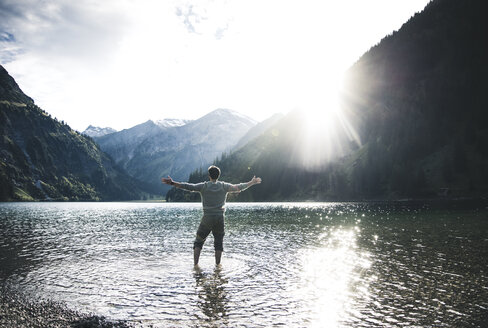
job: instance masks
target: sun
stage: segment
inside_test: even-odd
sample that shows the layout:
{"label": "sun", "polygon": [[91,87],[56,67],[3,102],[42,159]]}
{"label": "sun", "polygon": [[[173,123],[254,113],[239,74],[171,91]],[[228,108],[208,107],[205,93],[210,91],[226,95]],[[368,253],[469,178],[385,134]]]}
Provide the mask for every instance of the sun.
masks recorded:
{"label": "sun", "polygon": [[305,118],[308,130],[312,133],[316,134],[320,134],[321,132],[325,132],[325,130],[335,129],[335,125],[337,116],[340,111],[340,106],[339,95],[338,91],[334,90],[330,90],[322,95],[324,98],[316,102],[316,105],[303,109],[303,113]]}
{"label": "sun", "polygon": [[341,98],[342,92],[342,78],[333,80],[329,80],[323,91],[309,102],[306,107],[299,110],[303,120],[303,128],[299,137],[301,145],[299,154],[302,166],[308,169],[313,170],[322,168],[333,160],[345,155],[348,151],[348,147],[351,142],[360,145],[359,137],[354,125],[343,109]]}

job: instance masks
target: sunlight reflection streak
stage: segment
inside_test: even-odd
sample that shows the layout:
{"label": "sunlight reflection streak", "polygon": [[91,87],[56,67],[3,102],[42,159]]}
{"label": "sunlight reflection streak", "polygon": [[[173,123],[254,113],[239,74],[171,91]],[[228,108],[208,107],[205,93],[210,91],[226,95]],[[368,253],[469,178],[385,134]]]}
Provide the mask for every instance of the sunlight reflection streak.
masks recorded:
{"label": "sunlight reflection streak", "polygon": [[358,229],[347,229],[339,228],[327,233],[326,231],[320,238],[323,243],[321,248],[306,250],[302,256],[303,266],[303,274],[302,278],[303,286],[298,292],[306,302],[305,307],[308,318],[304,319],[310,322],[312,326],[321,327],[338,327],[341,321],[347,321],[349,314],[354,313],[355,298],[359,295],[363,298],[369,298],[367,282],[360,277],[371,265],[368,254],[360,252],[356,244]]}

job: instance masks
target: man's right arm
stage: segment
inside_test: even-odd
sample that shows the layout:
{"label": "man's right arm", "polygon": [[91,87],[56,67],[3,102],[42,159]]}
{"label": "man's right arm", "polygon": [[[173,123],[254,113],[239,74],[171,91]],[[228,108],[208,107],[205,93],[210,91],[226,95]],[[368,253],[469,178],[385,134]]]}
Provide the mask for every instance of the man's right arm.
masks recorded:
{"label": "man's right arm", "polygon": [[194,184],[190,183],[178,182],[174,181],[169,175],[167,178],[163,178],[161,179],[162,183],[170,185],[175,187],[178,188],[190,191],[198,192],[201,191],[202,187],[203,187],[203,183]]}

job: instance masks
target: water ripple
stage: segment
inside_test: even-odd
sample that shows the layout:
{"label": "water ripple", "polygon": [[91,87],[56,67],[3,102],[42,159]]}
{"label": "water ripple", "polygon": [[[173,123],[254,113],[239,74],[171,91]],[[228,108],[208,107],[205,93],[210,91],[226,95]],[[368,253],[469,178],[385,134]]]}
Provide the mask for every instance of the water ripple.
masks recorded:
{"label": "water ripple", "polygon": [[200,204],[67,203],[0,204],[0,277],[4,283],[18,286],[22,293],[64,302],[75,309],[131,322],[138,326],[173,327],[262,327],[277,326],[290,327],[453,326],[481,327],[487,317],[488,301],[488,277],[486,272],[488,257],[486,208],[457,208],[443,205],[399,203],[383,204],[348,203],[322,203],[230,204],[227,215],[223,265],[215,268],[211,239],[203,249],[200,270],[192,266],[192,241],[201,216]]}

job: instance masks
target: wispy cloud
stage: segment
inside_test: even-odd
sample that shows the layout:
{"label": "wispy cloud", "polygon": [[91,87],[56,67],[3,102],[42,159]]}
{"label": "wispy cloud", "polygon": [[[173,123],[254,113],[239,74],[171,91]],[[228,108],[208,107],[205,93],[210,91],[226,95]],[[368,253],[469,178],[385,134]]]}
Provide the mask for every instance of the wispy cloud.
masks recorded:
{"label": "wispy cloud", "polygon": [[[100,6],[99,2],[86,0],[80,1],[61,1],[49,0],[45,1],[27,0],[0,0],[0,30],[4,36],[9,36],[7,40],[2,39],[2,42],[12,42],[21,50],[17,54],[27,53],[53,61],[53,59],[90,59],[96,61],[106,58],[106,54],[116,47],[117,43],[124,34],[128,20],[124,12],[117,10],[117,6]],[[116,1],[103,1],[109,4]]]}
{"label": "wispy cloud", "polygon": [[189,33],[193,33],[199,35],[206,35],[211,36],[218,40],[222,39],[229,28],[229,24],[233,17],[232,8],[227,1],[221,1],[197,1],[181,3],[175,5],[175,13],[180,19]]}
{"label": "wispy cloud", "polygon": [[196,24],[200,23],[201,17],[194,12],[193,11],[193,5],[187,5],[185,6],[177,6],[176,9],[176,15],[182,18],[185,26],[189,33],[197,33],[195,27]]}
{"label": "wispy cloud", "polygon": [[15,42],[15,38],[13,34],[6,32],[0,32],[0,41],[3,42]]}
{"label": "wispy cloud", "polygon": [[16,44],[16,40],[13,34],[6,32],[0,31],[0,62],[5,64],[9,63],[13,61],[22,53],[22,49]]}

